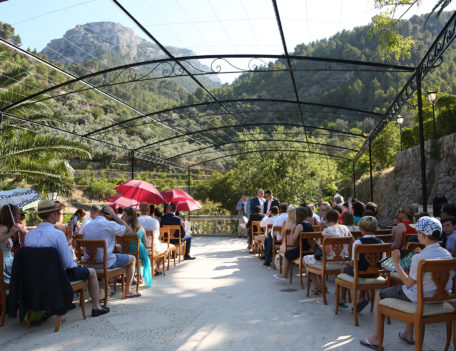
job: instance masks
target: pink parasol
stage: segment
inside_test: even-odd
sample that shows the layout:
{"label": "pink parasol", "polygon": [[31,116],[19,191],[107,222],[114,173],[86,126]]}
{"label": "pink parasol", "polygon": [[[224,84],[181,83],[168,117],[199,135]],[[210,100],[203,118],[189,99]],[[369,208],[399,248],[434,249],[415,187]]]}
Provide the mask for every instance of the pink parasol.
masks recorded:
{"label": "pink parasol", "polygon": [[136,209],[138,208],[139,204],[139,202],[135,200],[127,198],[123,196],[119,195],[114,195],[105,199],[105,201],[110,202],[108,203],[113,204],[117,207],[115,208],[122,207],[132,207]]}
{"label": "pink parasol", "polygon": [[165,202],[170,202],[175,203],[179,201],[184,201],[189,199],[194,200],[193,197],[186,192],[182,190],[178,189],[168,189],[170,190],[165,190],[160,192]]}
{"label": "pink parasol", "polygon": [[139,203],[147,203],[157,205],[165,202],[162,196],[155,186],[147,182],[140,180],[130,180],[121,184],[115,188],[119,193],[125,197],[130,199],[135,200]]}
{"label": "pink parasol", "polygon": [[188,200],[174,202],[178,211],[189,211],[198,210],[202,208],[201,204],[197,201],[193,199],[186,199]]}

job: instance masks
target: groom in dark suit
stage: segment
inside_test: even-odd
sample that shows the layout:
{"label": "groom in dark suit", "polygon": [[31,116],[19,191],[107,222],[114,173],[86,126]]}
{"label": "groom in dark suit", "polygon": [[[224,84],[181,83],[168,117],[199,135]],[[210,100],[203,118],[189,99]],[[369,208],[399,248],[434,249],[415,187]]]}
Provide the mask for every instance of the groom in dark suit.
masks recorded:
{"label": "groom in dark suit", "polygon": [[269,215],[272,208],[274,206],[280,207],[280,201],[277,199],[273,197],[273,194],[271,190],[266,190],[264,194],[265,194],[266,199],[264,205],[264,213],[267,215]]}
{"label": "groom in dark suit", "polygon": [[258,197],[252,198],[250,202],[250,216],[252,216],[255,212],[255,207],[260,205],[261,211],[260,213],[265,213],[265,210],[264,205],[266,200],[264,198],[264,191],[263,189],[259,189],[257,193],[258,195]]}

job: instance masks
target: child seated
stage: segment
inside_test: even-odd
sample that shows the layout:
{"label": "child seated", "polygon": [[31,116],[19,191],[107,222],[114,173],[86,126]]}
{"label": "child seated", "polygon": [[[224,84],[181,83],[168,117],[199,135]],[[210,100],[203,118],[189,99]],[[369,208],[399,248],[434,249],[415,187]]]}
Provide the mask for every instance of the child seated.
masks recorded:
{"label": "child seated", "polygon": [[443,233],[442,238],[446,242],[445,246],[446,248],[451,254],[454,258],[456,255],[456,217],[452,216],[445,216],[441,221],[443,229]]}

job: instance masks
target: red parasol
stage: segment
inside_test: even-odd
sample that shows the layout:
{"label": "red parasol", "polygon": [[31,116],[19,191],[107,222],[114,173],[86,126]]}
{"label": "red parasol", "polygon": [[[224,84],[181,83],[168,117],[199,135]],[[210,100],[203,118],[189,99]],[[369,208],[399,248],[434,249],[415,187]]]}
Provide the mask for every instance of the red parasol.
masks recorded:
{"label": "red parasol", "polygon": [[182,211],[189,211],[198,210],[202,208],[201,204],[197,201],[193,199],[187,199],[187,200],[175,202],[175,203],[177,210]]}
{"label": "red parasol", "polygon": [[193,197],[186,192],[182,190],[178,189],[168,189],[170,190],[165,190],[160,192],[165,202],[170,202],[175,203],[179,201],[184,201],[189,199],[194,200]]}
{"label": "red parasol", "polygon": [[119,195],[114,195],[105,199],[105,201],[110,202],[108,203],[113,204],[117,207],[115,208],[122,207],[132,207],[136,209],[138,208],[139,202],[135,200],[127,198],[123,196]]}
{"label": "red parasol", "polygon": [[115,188],[120,194],[127,198],[135,200],[139,203],[147,203],[157,205],[165,202],[162,196],[155,186],[147,182],[140,180],[130,180],[121,184]]}

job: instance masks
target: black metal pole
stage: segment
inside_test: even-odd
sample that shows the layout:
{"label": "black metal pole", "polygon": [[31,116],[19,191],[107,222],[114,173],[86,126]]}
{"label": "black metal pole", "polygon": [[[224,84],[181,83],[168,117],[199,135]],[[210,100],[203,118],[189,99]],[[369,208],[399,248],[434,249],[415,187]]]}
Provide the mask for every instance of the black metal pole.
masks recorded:
{"label": "black metal pole", "polygon": [[135,159],[134,152],[132,152],[131,155],[131,179],[134,179],[134,171]]}
{"label": "black metal pole", "polygon": [[401,153],[403,150],[403,148],[402,143],[403,145],[402,136],[402,124],[399,124],[400,130],[400,149]]}
{"label": "black metal pole", "polygon": [[353,198],[356,198],[356,170],[355,165],[356,161],[353,161]]}
{"label": "black metal pole", "polygon": [[435,140],[436,137],[436,131],[435,116],[435,101],[432,102],[433,112],[433,136]]}
{"label": "black metal pole", "polygon": [[371,144],[371,140],[369,140],[369,159],[370,177],[370,201],[373,202],[373,184],[372,167],[372,159]]}
{"label": "black metal pole", "polygon": [[[187,191],[190,195],[191,181],[191,173],[190,166],[188,166],[187,171]],[[188,220],[190,223],[190,210],[188,213]]]}
{"label": "black metal pole", "polygon": [[426,172],[426,163],[424,133],[423,115],[422,102],[422,95],[421,80],[420,78],[421,72],[418,70],[416,74],[417,88],[417,94],[419,126],[420,148],[421,171],[422,193],[423,211],[426,212],[427,210],[427,195]]}

